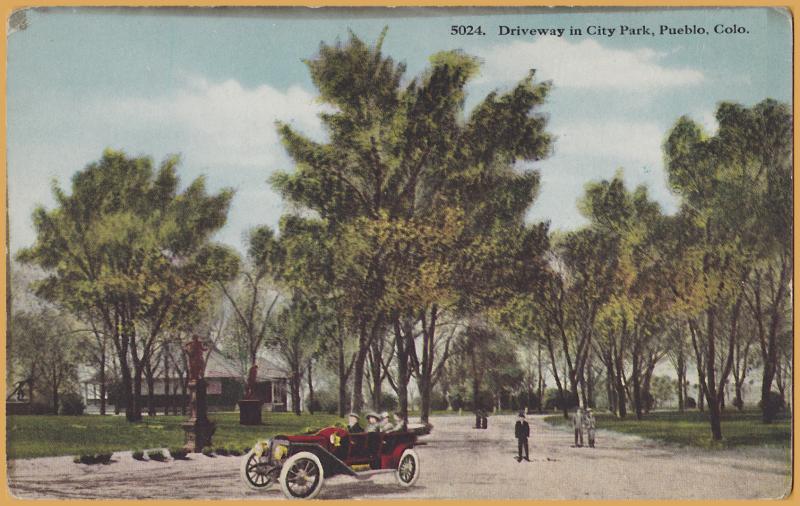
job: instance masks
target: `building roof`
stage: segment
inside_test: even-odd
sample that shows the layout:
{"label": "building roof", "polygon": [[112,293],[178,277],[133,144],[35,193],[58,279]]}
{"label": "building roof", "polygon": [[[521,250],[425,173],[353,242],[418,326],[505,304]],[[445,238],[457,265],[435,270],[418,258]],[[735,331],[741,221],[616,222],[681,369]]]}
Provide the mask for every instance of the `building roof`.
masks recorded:
{"label": "building roof", "polygon": [[[215,347],[209,354],[206,366],[205,375],[206,378],[242,378],[241,366],[237,361],[227,357]],[[261,381],[286,378],[287,376],[280,366],[272,361],[259,356],[257,359],[258,371],[257,378]]]}

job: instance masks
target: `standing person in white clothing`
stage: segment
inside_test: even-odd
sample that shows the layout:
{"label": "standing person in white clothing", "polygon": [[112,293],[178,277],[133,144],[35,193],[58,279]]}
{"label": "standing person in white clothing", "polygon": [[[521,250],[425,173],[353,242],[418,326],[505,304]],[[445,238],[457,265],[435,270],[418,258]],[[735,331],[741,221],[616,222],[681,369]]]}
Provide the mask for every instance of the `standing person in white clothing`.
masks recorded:
{"label": "standing person in white clothing", "polygon": [[592,409],[588,408],[584,416],[584,427],[587,433],[588,440],[588,444],[590,448],[595,448],[595,436],[596,420]]}
{"label": "standing person in white clothing", "polygon": [[574,447],[583,447],[583,412],[582,407],[578,406],[573,416],[572,420],[574,432]]}

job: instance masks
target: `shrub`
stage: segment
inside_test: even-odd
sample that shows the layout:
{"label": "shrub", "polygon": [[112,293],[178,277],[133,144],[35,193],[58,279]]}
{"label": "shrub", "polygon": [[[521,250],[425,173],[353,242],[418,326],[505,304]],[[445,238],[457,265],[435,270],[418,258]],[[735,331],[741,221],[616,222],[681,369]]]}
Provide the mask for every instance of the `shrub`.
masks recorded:
{"label": "shrub", "polygon": [[95,463],[95,456],[92,454],[84,454],[79,457],[79,462],[85,464],[90,465]]}
{"label": "shrub", "polygon": [[156,461],[161,461],[165,460],[165,457],[162,450],[151,450],[147,452],[148,459]]}
{"label": "shrub", "polygon": [[81,457],[79,456],[74,456],[73,459],[73,463],[77,463],[75,464],[81,463]]}
{"label": "shrub", "polygon": [[696,400],[692,397],[687,397],[685,401],[685,406],[686,408],[690,408],[692,409],[697,408],[697,404]]}
{"label": "shrub", "polygon": [[237,448],[233,447],[232,447],[228,449],[228,453],[233,456],[240,456],[242,455],[242,451]]}
{"label": "shrub", "polygon": [[309,402],[307,398],[307,404],[313,412],[323,412],[333,414],[338,411],[338,393],[332,390],[322,389],[315,392],[314,398],[313,402]]}
{"label": "shrub", "polygon": [[136,460],[143,460],[144,458],[144,452],[140,450],[136,450],[132,452],[132,457]]}
{"label": "shrub", "polygon": [[94,455],[94,457],[95,463],[104,464],[109,464],[111,461],[113,454],[114,453],[99,453]]}
{"label": "shrub", "polygon": [[211,447],[204,447],[202,450],[202,454],[208,457],[213,457],[213,451]]}
{"label": "shrub", "polygon": [[562,399],[558,394],[557,389],[548,389],[545,405],[545,410],[551,411],[552,410],[562,410],[566,409],[569,410],[578,406],[578,397],[571,392],[565,392]]}
{"label": "shrub", "polygon": [[761,408],[764,414],[764,418],[767,420],[773,420],[781,411],[785,410],[786,406],[783,396],[779,393],[774,391],[770,391],[767,400],[766,405],[763,401],[759,401],[759,408]]}
{"label": "shrub", "polygon": [[73,393],[68,393],[62,396],[60,413],[63,415],[78,416],[84,414],[85,406],[80,395]]}
{"label": "shrub", "polygon": [[222,447],[217,447],[214,451],[215,454],[222,456],[226,456],[228,455],[228,451],[226,448]]}
{"label": "shrub", "polygon": [[385,391],[381,393],[380,405],[379,408],[382,411],[392,411],[396,409],[398,405],[398,401],[397,397],[393,394]]}
{"label": "shrub", "polygon": [[31,415],[41,415],[52,414],[52,410],[48,404],[43,402],[37,401],[33,401],[30,406],[30,411],[29,411]]}
{"label": "shrub", "polygon": [[173,447],[168,450],[173,459],[179,460],[180,459],[186,459],[188,453],[186,449],[182,447]]}

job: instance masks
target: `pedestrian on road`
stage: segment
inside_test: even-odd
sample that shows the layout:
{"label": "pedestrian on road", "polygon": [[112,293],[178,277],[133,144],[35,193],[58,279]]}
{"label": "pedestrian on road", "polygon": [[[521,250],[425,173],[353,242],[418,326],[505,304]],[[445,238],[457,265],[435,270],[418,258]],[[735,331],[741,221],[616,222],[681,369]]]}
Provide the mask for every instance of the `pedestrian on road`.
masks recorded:
{"label": "pedestrian on road", "polygon": [[574,432],[574,447],[583,447],[583,412],[582,408],[578,405],[572,419]]}
{"label": "pedestrian on road", "polygon": [[584,417],[584,428],[586,429],[588,440],[588,444],[590,448],[595,448],[595,434],[596,422],[595,417],[591,408],[588,408]]}
{"label": "pedestrian on road", "polygon": [[520,411],[515,426],[515,436],[518,441],[518,455],[517,459],[520,463],[523,458],[522,453],[524,447],[524,459],[530,462],[529,457],[528,439],[530,432],[529,425],[525,419],[525,415],[523,411]]}

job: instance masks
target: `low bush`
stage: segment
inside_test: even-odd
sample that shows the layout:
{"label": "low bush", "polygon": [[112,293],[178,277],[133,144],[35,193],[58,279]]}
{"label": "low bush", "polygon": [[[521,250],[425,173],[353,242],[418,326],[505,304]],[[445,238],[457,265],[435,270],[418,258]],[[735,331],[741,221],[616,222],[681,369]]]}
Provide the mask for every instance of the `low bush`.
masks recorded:
{"label": "low bush", "polygon": [[172,458],[177,460],[186,459],[188,453],[186,449],[182,447],[174,447],[169,449],[169,452]]}
{"label": "low bush", "polygon": [[227,456],[229,453],[227,449],[223,447],[219,447],[214,450],[214,452],[218,455],[223,456]]}
{"label": "low bush", "polygon": [[112,453],[99,453],[94,455],[94,457],[95,463],[104,464],[109,464],[113,455]]}
{"label": "low bush", "polygon": [[106,464],[110,463],[113,453],[98,453],[96,454],[83,454],[79,456],[75,456],[73,459],[73,463],[80,463],[89,465],[98,464]]}
{"label": "low bush", "polygon": [[240,456],[242,455],[242,451],[240,449],[233,447],[232,447],[228,449],[228,453],[232,456]]}
{"label": "low bush", "polygon": [[72,393],[68,393],[62,396],[60,413],[62,415],[79,416],[84,414],[85,406],[81,397],[79,394]]}
{"label": "low bush", "polygon": [[136,450],[132,452],[132,457],[136,460],[144,460],[144,452],[140,450]]}
{"label": "low bush", "polygon": [[777,415],[786,410],[786,404],[782,395],[775,391],[770,391],[768,395],[766,405],[764,404],[763,400],[758,402],[758,406],[764,414],[764,418],[768,420],[772,420],[777,417]]}
{"label": "low bush", "polygon": [[202,454],[208,457],[213,457],[213,449],[210,447],[204,447],[202,450]]}
{"label": "low bush", "polygon": [[151,450],[147,452],[148,460],[161,461],[165,460],[165,457],[162,450]]}

